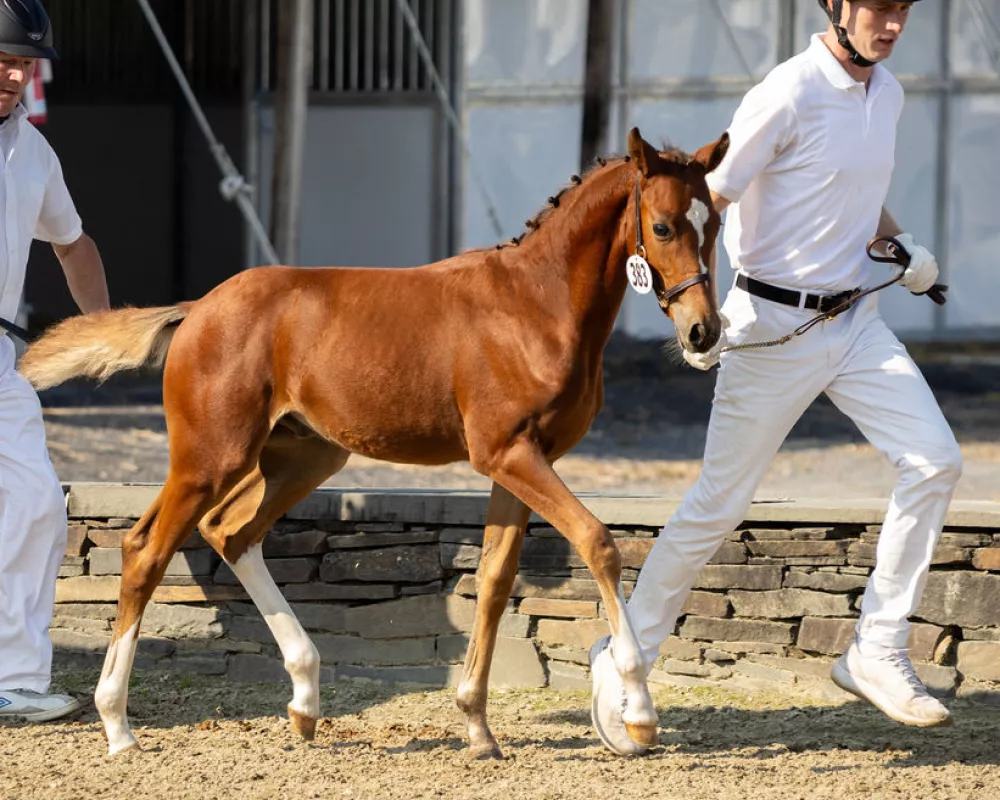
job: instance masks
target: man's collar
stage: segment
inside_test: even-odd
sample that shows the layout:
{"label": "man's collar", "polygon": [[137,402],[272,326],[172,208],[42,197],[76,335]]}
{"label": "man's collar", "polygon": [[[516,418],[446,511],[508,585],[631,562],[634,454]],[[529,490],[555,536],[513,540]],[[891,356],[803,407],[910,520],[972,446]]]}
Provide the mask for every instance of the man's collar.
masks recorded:
{"label": "man's collar", "polygon": [[[862,83],[853,78],[825,44],[822,33],[813,34],[808,52],[811,58],[818,66],[828,80],[835,88],[847,90]],[[872,68],[872,75],[869,84],[869,91],[882,81],[882,72],[884,68],[877,64]]]}
{"label": "man's collar", "polygon": [[8,121],[14,120],[15,124],[28,115],[27,110],[22,103],[19,102],[15,109],[3,121],[0,125],[6,125]]}

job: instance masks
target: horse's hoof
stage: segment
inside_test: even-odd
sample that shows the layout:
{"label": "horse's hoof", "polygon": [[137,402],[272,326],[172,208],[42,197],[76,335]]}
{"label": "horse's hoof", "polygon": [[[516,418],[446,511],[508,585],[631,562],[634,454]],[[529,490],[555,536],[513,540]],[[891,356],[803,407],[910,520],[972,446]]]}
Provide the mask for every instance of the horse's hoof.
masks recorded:
{"label": "horse's hoof", "polygon": [[292,729],[300,735],[305,741],[311,741],[315,739],[316,719],[301,713],[289,707],[288,712]]}
{"label": "horse's hoof", "polygon": [[648,748],[655,747],[658,743],[658,729],[656,724],[650,725],[645,725],[625,723],[626,732],[631,740],[635,743],[643,747]]}
{"label": "horse's hoof", "polygon": [[504,756],[497,743],[484,745],[471,747],[471,751],[472,757],[476,760],[503,760]]}
{"label": "horse's hoof", "polygon": [[125,753],[132,752],[140,752],[141,750],[136,739],[130,736],[128,740],[124,740],[113,745],[109,744],[108,753],[109,758]]}

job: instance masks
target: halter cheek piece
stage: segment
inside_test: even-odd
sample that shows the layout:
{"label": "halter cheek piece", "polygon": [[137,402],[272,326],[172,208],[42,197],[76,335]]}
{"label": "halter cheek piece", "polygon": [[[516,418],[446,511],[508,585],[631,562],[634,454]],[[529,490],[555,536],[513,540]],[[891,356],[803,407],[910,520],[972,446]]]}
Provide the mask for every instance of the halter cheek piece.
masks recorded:
{"label": "halter cheek piece", "polygon": [[[658,270],[651,269],[654,290],[661,304],[668,307],[673,300],[687,289],[698,284],[710,282],[710,275],[706,272],[701,272],[669,288],[665,288]],[[635,254],[647,261],[647,254],[643,242],[641,211],[641,192],[639,180],[637,176],[635,187],[635,209],[636,219],[635,223],[636,237]]]}

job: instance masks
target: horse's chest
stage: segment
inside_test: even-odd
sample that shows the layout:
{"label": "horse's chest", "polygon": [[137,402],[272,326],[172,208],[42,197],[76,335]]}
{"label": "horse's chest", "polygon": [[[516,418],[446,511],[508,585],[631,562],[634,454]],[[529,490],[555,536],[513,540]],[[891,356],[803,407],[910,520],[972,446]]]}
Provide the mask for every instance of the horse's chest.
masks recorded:
{"label": "horse's chest", "polygon": [[546,411],[541,417],[539,427],[551,450],[561,452],[571,449],[587,433],[603,402],[603,383],[600,371],[587,371],[581,370],[569,378],[553,395]]}

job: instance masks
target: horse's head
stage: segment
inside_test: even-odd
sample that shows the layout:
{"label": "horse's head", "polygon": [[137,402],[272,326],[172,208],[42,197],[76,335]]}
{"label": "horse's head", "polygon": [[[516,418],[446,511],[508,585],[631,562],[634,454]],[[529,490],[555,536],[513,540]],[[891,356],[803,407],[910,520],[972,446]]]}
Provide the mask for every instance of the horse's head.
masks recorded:
{"label": "horse's head", "polygon": [[693,156],[673,152],[661,153],[643,139],[636,127],[629,134],[629,154],[636,169],[636,189],[633,209],[637,207],[641,224],[636,226],[635,248],[652,270],[653,287],[661,308],[673,321],[679,342],[684,349],[695,352],[705,352],[717,342],[721,332],[716,295],[712,284],[715,244],[721,224],[720,216],[714,208],[705,178],[722,160],[729,146],[728,134],[698,150]]}

